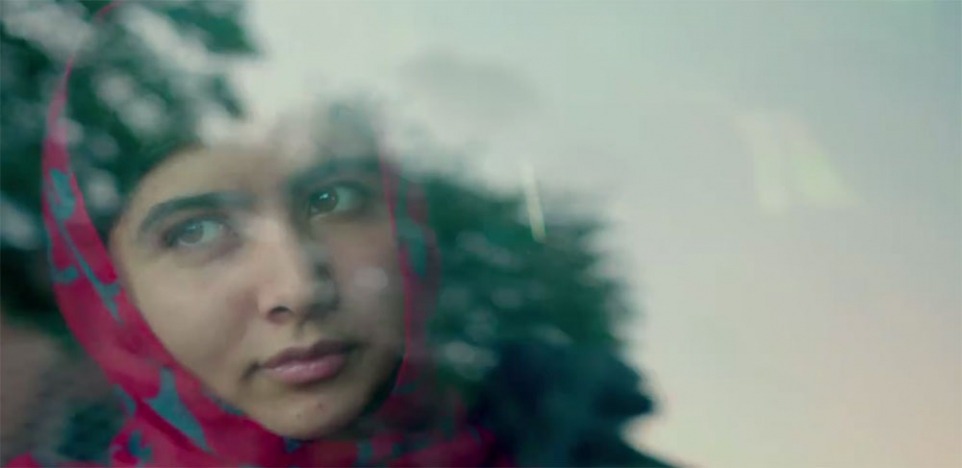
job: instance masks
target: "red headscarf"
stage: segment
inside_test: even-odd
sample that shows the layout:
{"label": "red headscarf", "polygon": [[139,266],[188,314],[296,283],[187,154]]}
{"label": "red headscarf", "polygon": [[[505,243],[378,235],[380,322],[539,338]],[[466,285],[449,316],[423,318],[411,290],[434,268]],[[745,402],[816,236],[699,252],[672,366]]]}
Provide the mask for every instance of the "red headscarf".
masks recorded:
{"label": "red headscarf", "polygon": [[[68,96],[71,59],[49,110],[43,153],[43,213],[48,239],[48,253],[57,301],[73,336],[102,368],[124,403],[126,420],[108,448],[110,466],[273,466],[296,467],[323,466],[470,466],[506,464],[508,460],[496,452],[493,433],[466,420],[463,411],[453,408],[428,429],[405,430],[403,422],[427,404],[437,404],[436,400],[428,401],[431,370],[423,364],[426,356],[425,326],[438,284],[439,260],[431,229],[427,228],[425,206],[415,187],[405,184],[391,165],[381,160],[385,198],[391,213],[405,289],[405,353],[391,391],[376,413],[393,427],[362,441],[295,441],[270,433],[252,420],[218,400],[163,347],[121,286],[114,264],[88,213],[74,173],[66,144],[63,112]],[[13,461],[12,466],[48,466],[60,462],[24,456]],[[117,5],[116,1],[98,13],[98,19]]]}

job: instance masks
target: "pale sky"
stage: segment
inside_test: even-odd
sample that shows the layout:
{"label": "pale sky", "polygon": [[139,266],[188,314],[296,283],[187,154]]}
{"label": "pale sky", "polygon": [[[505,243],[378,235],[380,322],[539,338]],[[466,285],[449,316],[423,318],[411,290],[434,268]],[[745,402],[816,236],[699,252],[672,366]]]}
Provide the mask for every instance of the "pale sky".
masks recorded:
{"label": "pale sky", "polygon": [[447,143],[472,147],[471,167],[503,186],[519,183],[519,159],[530,164],[545,190],[582,193],[616,224],[605,240],[635,290],[634,299],[644,310],[644,321],[632,330],[632,358],[647,372],[662,404],[662,414],[636,434],[654,452],[690,465],[726,467],[962,467],[962,48],[960,3],[800,2],[343,2],[275,0],[254,3],[249,22],[267,57],[236,75],[257,119],[269,119],[329,92],[373,92]]}

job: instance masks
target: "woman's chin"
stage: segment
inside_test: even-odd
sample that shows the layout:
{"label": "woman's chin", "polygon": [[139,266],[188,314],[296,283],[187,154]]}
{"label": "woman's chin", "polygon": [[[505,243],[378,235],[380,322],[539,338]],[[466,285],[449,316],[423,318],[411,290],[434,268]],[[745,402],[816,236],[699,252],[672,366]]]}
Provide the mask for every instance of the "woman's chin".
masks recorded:
{"label": "woman's chin", "polygon": [[302,440],[328,439],[333,438],[339,433],[344,432],[346,424],[336,421],[331,421],[320,419],[311,421],[298,419],[288,421],[277,421],[270,425],[264,425],[265,429],[279,436],[291,439]]}
{"label": "woman's chin", "polygon": [[361,406],[352,401],[341,401],[324,398],[323,401],[289,401],[284,411],[272,411],[260,418],[255,418],[264,428],[273,433],[288,438],[302,440],[309,440],[335,437],[339,434],[349,432],[352,424],[362,410]]}

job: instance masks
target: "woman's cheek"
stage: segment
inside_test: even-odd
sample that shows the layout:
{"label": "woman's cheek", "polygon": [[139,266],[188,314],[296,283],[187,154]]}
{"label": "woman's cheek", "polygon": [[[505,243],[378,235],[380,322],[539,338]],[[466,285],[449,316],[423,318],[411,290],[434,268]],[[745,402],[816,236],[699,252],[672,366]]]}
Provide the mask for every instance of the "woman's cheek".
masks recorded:
{"label": "woman's cheek", "polygon": [[175,357],[188,367],[197,372],[211,371],[214,366],[221,365],[235,338],[243,334],[243,319],[238,315],[242,308],[242,299],[235,291],[229,277],[222,276],[198,275],[194,272],[180,271],[154,275],[145,279],[142,289],[153,292],[149,297],[142,297],[139,306],[153,331]]}

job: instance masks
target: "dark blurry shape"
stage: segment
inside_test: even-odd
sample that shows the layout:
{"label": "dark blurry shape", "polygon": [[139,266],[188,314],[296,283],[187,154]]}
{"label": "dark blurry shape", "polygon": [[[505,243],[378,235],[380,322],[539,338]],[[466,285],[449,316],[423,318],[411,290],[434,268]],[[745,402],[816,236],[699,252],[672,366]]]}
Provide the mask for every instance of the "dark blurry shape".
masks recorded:
{"label": "dark blurry shape", "polygon": [[[1,278],[5,313],[61,332],[47,280],[40,210],[40,158],[46,109],[66,61],[78,44],[86,44],[79,52],[70,85],[69,116],[72,122],[69,138],[75,158],[75,170],[85,174],[81,177],[91,213],[105,230],[137,175],[149,169],[160,150],[196,140],[203,115],[218,114],[239,118],[245,110],[223,71],[181,59],[189,54],[194,62],[208,62],[215,58],[249,57],[257,51],[244,26],[245,3],[232,1],[122,2],[101,24],[91,28],[94,14],[109,2],[68,0],[0,3],[0,99],[2,134],[0,141],[0,189],[4,209],[0,243],[3,261]],[[145,39],[150,31],[166,30],[182,40],[162,47]]]}
{"label": "dark blurry shape", "polygon": [[501,364],[486,379],[476,411],[510,444],[518,460],[525,466],[625,466],[668,467],[666,463],[640,451],[625,440],[622,433],[626,423],[635,418],[650,414],[653,409],[652,399],[641,391],[639,375],[616,356],[610,349],[529,341],[503,344],[499,349]]}
{"label": "dark blurry shape", "polygon": [[616,347],[615,326],[631,312],[623,300],[621,282],[598,273],[606,257],[592,245],[595,233],[603,227],[598,221],[565,213],[545,213],[546,235],[543,240],[532,234],[522,195],[497,193],[465,180],[446,175],[427,176],[422,185],[428,199],[432,225],[442,252],[443,276],[436,331],[439,336],[464,334],[471,344],[484,346],[494,339],[536,339],[545,341]]}
{"label": "dark blurry shape", "polygon": [[443,377],[460,387],[479,418],[495,429],[523,466],[669,466],[635,448],[622,437],[627,422],[653,414],[655,406],[639,374],[621,359],[622,345],[616,333],[632,311],[625,302],[621,283],[598,272],[607,257],[591,246],[595,234],[604,227],[598,220],[557,211],[546,213],[546,234],[542,240],[532,232],[522,194],[507,194],[489,190],[462,177],[445,174],[422,174],[419,182],[428,198],[432,226],[442,253],[442,285],[432,333]]}

